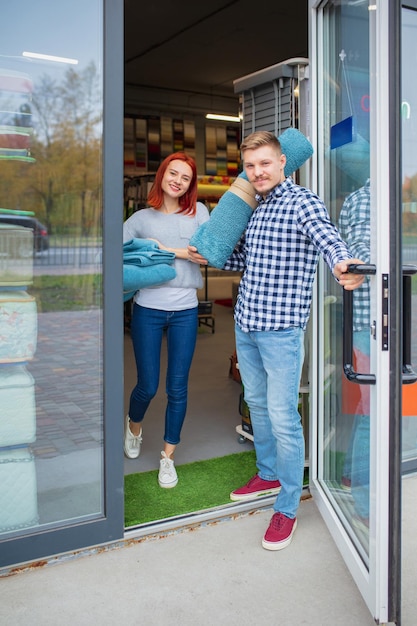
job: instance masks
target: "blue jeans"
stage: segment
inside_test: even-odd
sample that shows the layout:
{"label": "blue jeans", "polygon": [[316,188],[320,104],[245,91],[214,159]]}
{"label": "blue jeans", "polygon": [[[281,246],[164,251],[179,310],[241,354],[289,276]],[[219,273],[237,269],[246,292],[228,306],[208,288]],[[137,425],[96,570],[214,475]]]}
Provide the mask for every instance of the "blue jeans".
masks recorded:
{"label": "blue jeans", "polygon": [[257,461],[258,475],[265,480],[280,480],[282,488],[274,504],[274,510],[292,518],[296,516],[302,490],[304,469],[304,438],[300,415],[298,411],[299,395],[299,387],[304,356],[304,331],[300,328],[292,328],[275,331],[264,331],[244,332],[235,324],[236,347],[240,373],[244,389],[244,398],[249,407]]}
{"label": "blue jeans", "polygon": [[159,385],[161,348],[164,333],[166,332],[168,361],[167,368],[166,383],[167,405],[165,415],[165,426],[164,441],[173,445],[179,444],[180,435],[186,413],[187,405],[189,373],[195,348],[198,324],[198,307],[180,311],[165,311],[147,308],[134,304],[131,326],[131,331],[137,371],[137,383],[131,394],[129,412],[130,419],[134,422],[141,422],[151,401],[157,392]]}

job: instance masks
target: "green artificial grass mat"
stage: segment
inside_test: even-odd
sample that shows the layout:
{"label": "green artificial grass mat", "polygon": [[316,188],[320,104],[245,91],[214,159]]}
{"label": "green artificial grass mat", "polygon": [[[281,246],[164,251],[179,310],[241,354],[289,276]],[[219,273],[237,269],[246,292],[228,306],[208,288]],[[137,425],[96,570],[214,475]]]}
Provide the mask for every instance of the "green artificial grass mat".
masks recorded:
{"label": "green artificial grass mat", "polygon": [[178,482],[176,487],[169,489],[159,487],[158,480],[158,470],[154,470],[125,476],[125,526],[127,527],[208,509],[231,503],[229,496],[230,492],[246,483],[256,472],[255,450],[243,452],[177,466]]}

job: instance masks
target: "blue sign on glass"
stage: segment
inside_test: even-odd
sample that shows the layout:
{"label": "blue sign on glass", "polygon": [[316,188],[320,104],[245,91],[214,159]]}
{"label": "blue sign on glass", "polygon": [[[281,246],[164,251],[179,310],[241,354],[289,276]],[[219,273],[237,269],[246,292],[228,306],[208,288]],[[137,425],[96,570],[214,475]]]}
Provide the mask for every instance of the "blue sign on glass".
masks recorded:
{"label": "blue sign on glass", "polygon": [[330,145],[331,149],[333,149],[352,142],[354,139],[354,131],[353,116],[350,116],[338,123],[332,126],[330,130]]}

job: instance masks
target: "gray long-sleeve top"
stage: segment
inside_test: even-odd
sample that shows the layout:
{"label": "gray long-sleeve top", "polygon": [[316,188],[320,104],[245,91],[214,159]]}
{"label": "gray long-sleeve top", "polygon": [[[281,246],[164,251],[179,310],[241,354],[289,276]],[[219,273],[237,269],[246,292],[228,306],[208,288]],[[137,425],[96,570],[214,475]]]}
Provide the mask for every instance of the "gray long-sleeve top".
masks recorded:
{"label": "gray long-sleeve top", "polygon": [[[197,203],[196,215],[190,216],[184,213],[175,213],[167,214],[152,208],[141,209],[128,218],[123,226],[123,242],[128,241],[133,238],[155,239],[165,246],[172,248],[186,248],[192,235],[199,226],[210,218],[207,208],[201,203]],[[199,265],[183,259],[176,258],[174,262],[176,277],[163,285],[143,289],[135,295],[134,302],[153,308],[168,310],[177,310],[197,305],[196,290],[202,287],[203,283]]]}

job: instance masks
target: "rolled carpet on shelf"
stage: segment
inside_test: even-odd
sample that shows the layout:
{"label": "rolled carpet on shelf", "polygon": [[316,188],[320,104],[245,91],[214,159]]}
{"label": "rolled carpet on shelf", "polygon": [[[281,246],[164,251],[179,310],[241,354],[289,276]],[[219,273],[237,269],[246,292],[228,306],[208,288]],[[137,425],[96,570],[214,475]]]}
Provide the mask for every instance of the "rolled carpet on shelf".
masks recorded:
{"label": "rolled carpet on shelf", "polygon": [[[248,180],[246,175],[243,171],[222,196],[210,215],[210,219],[199,227],[190,240],[190,245],[195,246],[200,254],[205,258],[211,266],[222,269],[230,256],[243,233],[253,212],[257,205],[254,188]],[[290,175],[300,167],[313,153],[313,147],[309,140],[298,130],[294,128],[287,128],[278,138],[281,144],[282,151],[286,158],[286,165],[284,171],[286,177]]]}

